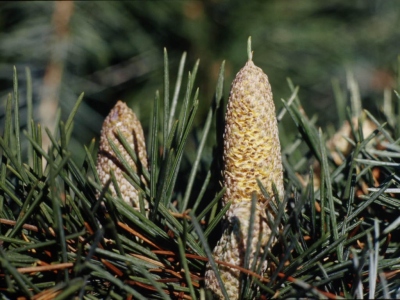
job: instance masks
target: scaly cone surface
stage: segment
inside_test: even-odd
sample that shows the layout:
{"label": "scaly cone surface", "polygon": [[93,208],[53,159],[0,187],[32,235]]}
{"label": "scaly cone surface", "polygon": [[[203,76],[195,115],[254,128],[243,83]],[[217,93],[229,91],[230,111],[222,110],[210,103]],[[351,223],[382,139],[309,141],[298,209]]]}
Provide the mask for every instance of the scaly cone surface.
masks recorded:
{"label": "scaly cone surface", "polygon": [[[140,170],[123,146],[117,137],[117,130],[120,131],[140,161],[143,168],[148,168],[146,146],[142,127],[140,122],[133,111],[122,101],[118,101],[104,121],[101,132],[99,150],[97,162],[97,171],[103,187],[111,177],[110,171],[113,170],[124,201],[130,204],[134,207],[139,207],[139,195],[137,190],[122,174],[126,171],[114,152],[111,147],[108,139],[112,140],[124,157],[134,171],[140,175]],[[114,197],[117,195],[114,185],[110,184],[110,190]]]}
{"label": "scaly cone surface", "polygon": [[[243,267],[248,237],[251,239],[251,245],[250,266],[253,262],[258,242],[261,242],[259,257],[271,234],[271,230],[267,223],[266,212],[268,208],[269,201],[274,201],[275,197],[272,186],[274,182],[277,189],[279,198],[283,199],[284,194],[281,152],[275,108],[271,87],[266,74],[249,59],[243,68],[237,74],[231,88],[226,115],[226,121],[224,137],[224,183],[226,187],[226,192],[223,198],[224,206],[231,200],[231,205],[225,217],[223,230],[223,234],[213,251],[214,259],[220,261]],[[240,294],[240,271],[217,263],[221,277],[230,299],[238,299]],[[216,299],[224,299],[214,272],[208,264],[205,276],[205,287],[210,289]],[[252,237],[248,235],[252,195],[254,191],[257,195],[256,213]],[[257,184],[256,177],[262,182],[271,197],[270,199],[266,199],[261,192]],[[263,261],[262,272],[267,270],[267,263]]]}

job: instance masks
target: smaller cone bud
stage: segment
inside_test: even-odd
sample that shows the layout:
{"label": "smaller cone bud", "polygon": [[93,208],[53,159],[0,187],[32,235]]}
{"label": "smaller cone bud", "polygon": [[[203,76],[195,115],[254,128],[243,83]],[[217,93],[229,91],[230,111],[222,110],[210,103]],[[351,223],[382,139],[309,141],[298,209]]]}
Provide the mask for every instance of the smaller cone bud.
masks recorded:
{"label": "smaller cone bud", "polygon": [[[130,204],[134,207],[139,207],[139,195],[137,189],[122,175],[126,171],[114,152],[111,147],[108,139],[112,140],[124,157],[134,171],[138,173],[140,169],[138,167],[131,158],[117,137],[117,130],[120,131],[135,153],[143,168],[148,168],[147,159],[147,155],[143,130],[140,122],[133,111],[122,101],[118,101],[106,118],[103,124],[101,132],[99,149],[97,163],[97,171],[103,187],[111,177],[111,170],[113,170],[124,201]],[[117,196],[115,187],[112,183],[109,188],[113,196]]]}

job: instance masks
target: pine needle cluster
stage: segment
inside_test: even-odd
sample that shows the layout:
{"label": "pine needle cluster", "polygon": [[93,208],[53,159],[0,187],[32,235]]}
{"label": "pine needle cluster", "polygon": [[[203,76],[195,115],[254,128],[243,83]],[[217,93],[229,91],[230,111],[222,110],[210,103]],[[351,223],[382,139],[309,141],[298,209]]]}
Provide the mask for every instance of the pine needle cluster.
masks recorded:
{"label": "pine needle cluster", "polygon": [[[103,186],[96,171],[97,146],[94,140],[85,149],[85,158],[80,164],[71,158],[70,142],[76,113],[83,98],[82,93],[66,121],[58,118],[55,132],[44,129],[52,144],[46,151],[42,146],[42,128],[32,117],[32,93],[29,69],[27,75],[28,128],[20,132],[18,80],[14,72],[14,92],[7,97],[4,131],[0,139],[0,293],[3,298],[40,299],[208,299],[209,295],[204,288],[204,273],[207,262],[217,271],[212,253],[222,219],[229,207],[220,204],[225,189],[216,183],[221,179],[224,67],[222,62],[212,104],[202,126],[196,128],[193,123],[199,103],[199,90],[194,90],[198,61],[188,74],[182,100],[179,91],[182,84],[186,53],[182,56],[174,92],[170,97],[168,54],[164,50],[164,84],[162,98],[157,90],[154,99],[151,128],[146,140],[149,168],[143,175],[148,184],[144,185],[130,164],[123,161],[124,178],[137,189],[140,208],[129,206],[118,192],[110,193],[113,177]],[[294,139],[283,144],[282,151],[286,195],[272,206],[275,217],[270,238],[278,241],[271,247],[271,242],[263,249],[255,249],[270,266],[269,277],[260,276],[256,266],[241,270],[240,299],[260,299],[298,297],[325,298],[395,298],[400,285],[400,247],[399,156],[400,112],[393,109],[390,97],[385,99],[383,109],[386,120],[380,121],[367,111],[362,109],[357,89],[349,89],[350,109],[344,111],[346,128],[341,130],[339,135],[329,135],[316,127],[314,118],[309,118],[298,96],[298,88],[288,81],[292,94],[277,115],[278,123],[287,118],[293,121],[297,129]],[[121,133],[117,137],[125,149],[113,148],[118,157],[129,154],[132,161],[137,162],[138,158]],[[338,107],[347,107],[346,93],[336,89]],[[197,145],[195,155],[189,156],[185,150],[189,140]],[[213,153],[212,162],[204,158],[206,149]],[[269,197],[265,187],[259,182],[260,192]],[[183,163],[190,166],[188,173],[181,172]],[[347,146],[344,151],[334,137]],[[285,140],[285,132],[280,132],[281,139]],[[210,142],[212,136],[217,136],[216,141]]]}

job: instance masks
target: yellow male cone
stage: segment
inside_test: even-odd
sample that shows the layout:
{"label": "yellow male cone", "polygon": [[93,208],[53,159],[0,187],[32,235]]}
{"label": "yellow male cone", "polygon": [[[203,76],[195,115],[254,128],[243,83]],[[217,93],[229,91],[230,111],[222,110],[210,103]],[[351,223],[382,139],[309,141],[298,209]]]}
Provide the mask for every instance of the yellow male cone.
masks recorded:
{"label": "yellow male cone", "polygon": [[[271,231],[267,223],[266,211],[269,207],[269,201],[274,201],[275,197],[272,186],[274,182],[277,189],[279,198],[283,199],[284,192],[281,156],[281,149],[278,134],[278,129],[272,92],[267,75],[252,62],[252,55],[249,50],[249,60],[236,76],[231,88],[226,115],[226,121],[224,137],[224,184],[226,188],[226,192],[223,198],[223,205],[231,200],[231,205],[225,216],[223,234],[213,251],[214,259],[220,261],[243,267],[245,253],[248,238],[251,238],[251,245],[250,266],[253,262],[258,242],[261,242],[261,252],[270,237]],[[224,284],[230,299],[238,299],[240,292],[240,270],[217,264],[221,278]],[[223,299],[223,294],[213,271],[208,264],[205,276],[205,287],[210,289],[216,299]],[[252,236],[248,236],[249,223],[251,212],[252,192],[256,192],[257,200]],[[260,191],[256,179],[260,180],[270,195],[271,199],[266,199]],[[262,273],[266,271],[267,264],[263,263]]]}

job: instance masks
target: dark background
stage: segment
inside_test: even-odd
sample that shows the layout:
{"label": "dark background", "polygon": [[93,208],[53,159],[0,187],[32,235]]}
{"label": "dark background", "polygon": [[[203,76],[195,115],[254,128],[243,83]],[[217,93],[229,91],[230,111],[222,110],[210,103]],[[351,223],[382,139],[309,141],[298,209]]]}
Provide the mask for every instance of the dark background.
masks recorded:
{"label": "dark background", "polygon": [[[225,102],[233,77],[247,60],[246,45],[248,36],[252,36],[253,59],[269,76],[277,106],[281,106],[280,99],[288,99],[291,93],[287,83],[287,77],[300,87],[299,97],[309,115],[318,114],[317,124],[340,127],[331,80],[339,83],[343,93],[347,95],[346,72],[352,72],[357,80],[365,107],[378,113],[384,88],[397,88],[396,78],[400,38],[400,1],[382,0],[359,1],[355,0],[317,1],[312,0],[234,1],[215,0],[189,1],[141,1],[119,2],[115,1],[65,2],[0,2],[0,117],[4,116],[5,97],[12,89],[13,65],[17,68],[19,80],[22,121],[26,112],[25,81],[25,68],[29,66],[33,77],[35,120],[51,127],[42,114],[55,115],[57,104],[62,108],[62,118],[66,118],[80,93],[85,92],[85,100],[75,120],[74,137],[71,150],[76,153],[94,137],[98,137],[103,119],[118,99],[124,100],[137,113],[147,133],[155,90],[163,90],[163,48],[167,47],[170,61],[171,93],[172,94],[180,58],[183,52],[188,51],[181,96],[185,88],[187,74],[199,57],[200,65],[195,87],[200,87],[200,107],[196,125],[202,125],[213,95],[221,60],[226,60]],[[50,101],[42,101],[46,94]]]}

